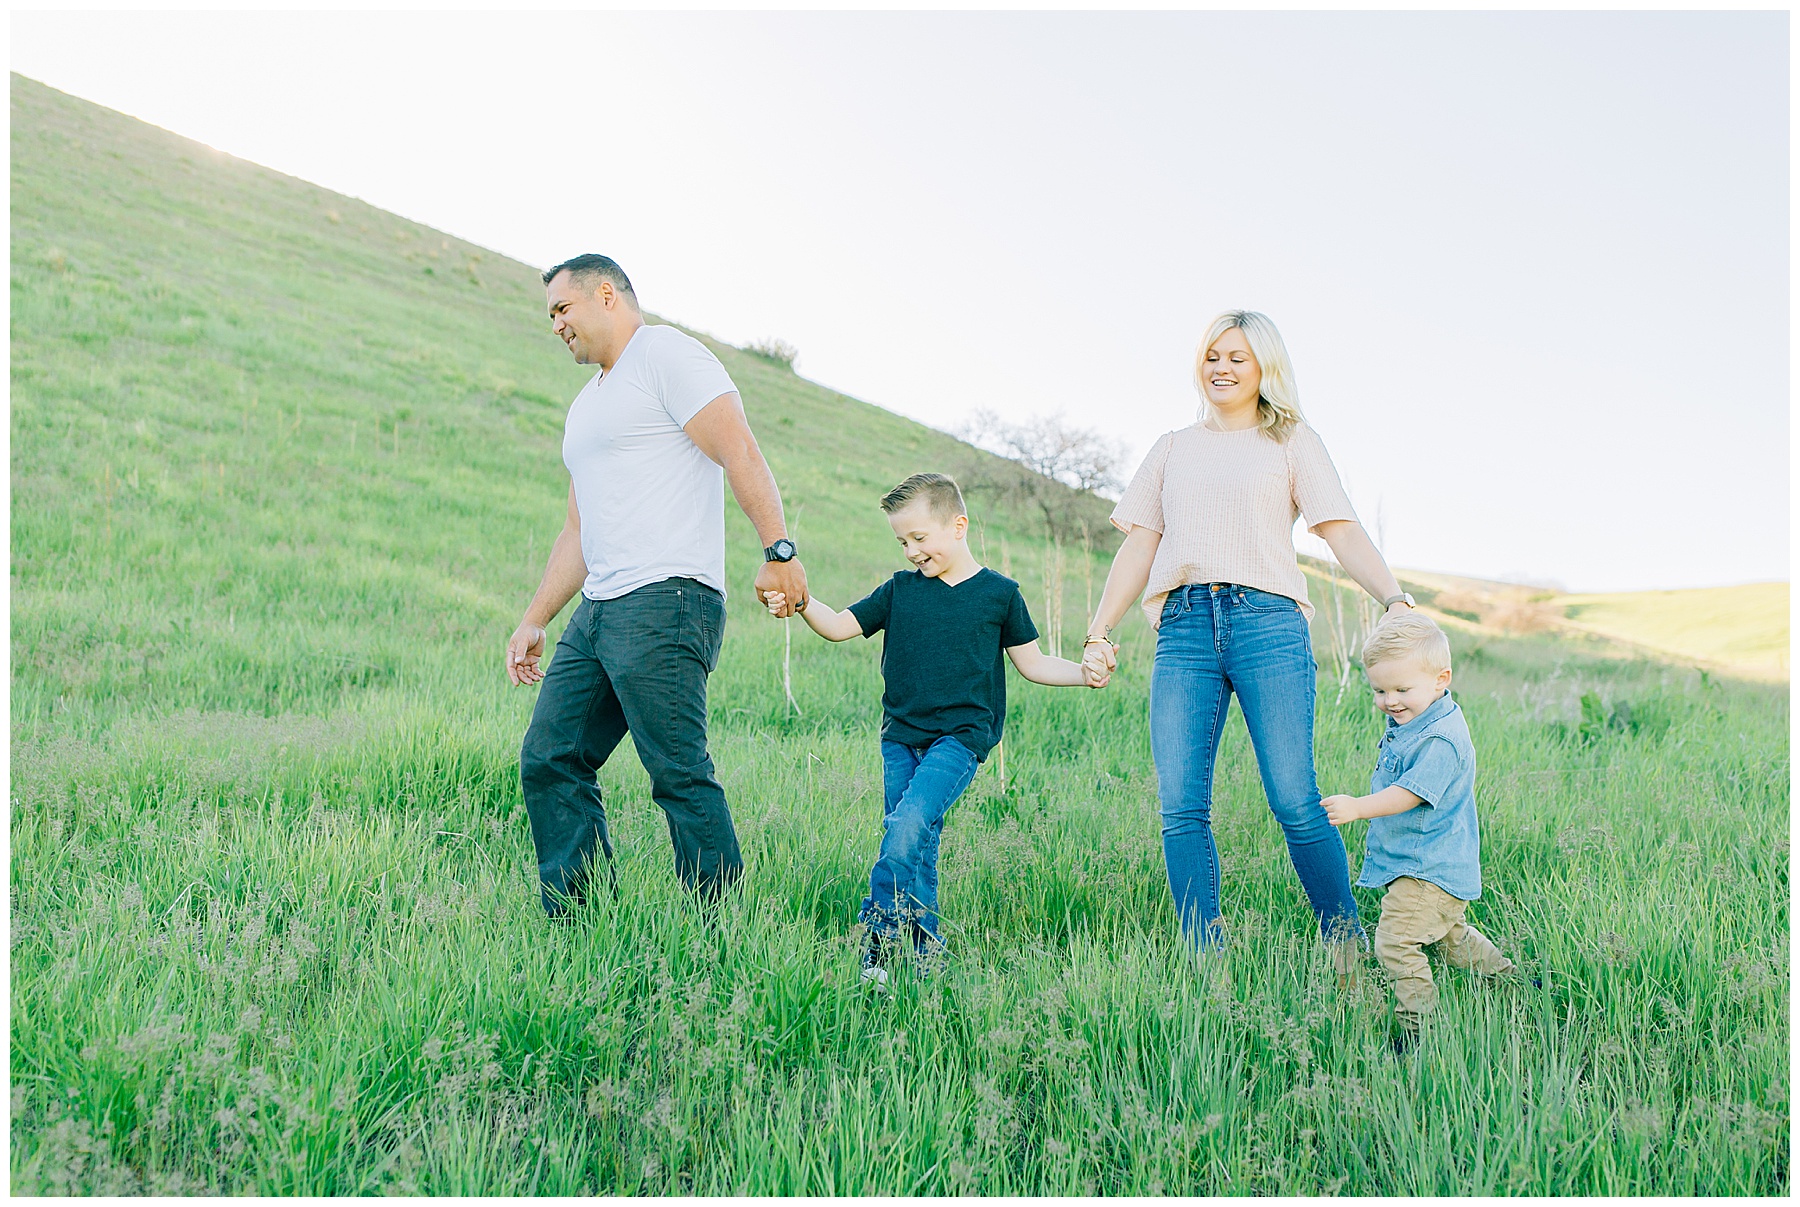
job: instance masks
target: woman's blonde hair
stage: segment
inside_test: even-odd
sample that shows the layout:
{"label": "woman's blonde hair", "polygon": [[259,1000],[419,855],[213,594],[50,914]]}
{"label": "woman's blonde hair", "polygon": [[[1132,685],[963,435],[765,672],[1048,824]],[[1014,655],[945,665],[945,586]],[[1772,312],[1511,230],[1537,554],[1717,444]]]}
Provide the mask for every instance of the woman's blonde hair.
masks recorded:
{"label": "woman's blonde hair", "polygon": [[1279,331],[1268,317],[1258,312],[1230,309],[1213,320],[1197,354],[1195,368],[1195,383],[1202,397],[1200,416],[1203,421],[1208,409],[1204,385],[1206,354],[1226,331],[1235,328],[1241,330],[1259,366],[1261,377],[1258,405],[1259,427],[1267,436],[1284,443],[1303,419],[1290,359]]}

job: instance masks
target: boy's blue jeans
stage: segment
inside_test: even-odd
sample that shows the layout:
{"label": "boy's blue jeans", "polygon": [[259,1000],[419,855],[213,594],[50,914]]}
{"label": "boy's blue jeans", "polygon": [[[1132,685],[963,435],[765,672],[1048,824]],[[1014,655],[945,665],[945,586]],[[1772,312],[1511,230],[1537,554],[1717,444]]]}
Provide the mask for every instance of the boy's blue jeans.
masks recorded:
{"label": "boy's blue jeans", "polygon": [[1364,939],[1351,889],[1344,843],[1322,807],[1312,758],[1316,669],[1307,622],[1294,599],[1233,584],[1191,584],[1170,594],[1163,608],[1151,680],[1151,739],[1159,784],[1167,874],[1184,934],[1203,950],[1220,945],[1219,860],[1210,823],[1214,766],[1233,691],[1239,698],[1271,810],[1282,827],[1290,857],[1327,941]]}
{"label": "boy's blue jeans", "polygon": [[937,860],[943,823],[949,809],[971,782],[979,766],[976,756],[953,737],[942,737],[923,749],[883,740],[884,830],[879,855],[871,871],[869,892],[863,903],[859,918],[885,940],[909,936],[916,950],[943,944],[937,930]]}

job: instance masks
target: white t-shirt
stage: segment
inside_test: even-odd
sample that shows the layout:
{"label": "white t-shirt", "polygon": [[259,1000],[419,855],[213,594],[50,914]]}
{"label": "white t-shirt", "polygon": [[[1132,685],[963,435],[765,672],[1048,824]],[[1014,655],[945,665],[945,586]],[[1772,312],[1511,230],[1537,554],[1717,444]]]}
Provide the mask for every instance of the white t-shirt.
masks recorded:
{"label": "white t-shirt", "polygon": [[701,342],[669,325],[646,326],[634,334],[612,368],[596,375],[577,395],[566,419],[563,455],[573,483],[587,575],[581,592],[594,601],[616,598],[643,586],[675,576],[692,577],[724,593],[724,472],[688,437],[683,427],[708,403],[737,389],[720,362]]}

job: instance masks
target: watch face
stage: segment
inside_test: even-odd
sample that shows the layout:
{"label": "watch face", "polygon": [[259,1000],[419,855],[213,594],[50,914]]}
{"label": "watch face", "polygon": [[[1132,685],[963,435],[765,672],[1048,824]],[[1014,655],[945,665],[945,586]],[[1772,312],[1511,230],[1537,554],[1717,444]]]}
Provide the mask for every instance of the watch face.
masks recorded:
{"label": "watch face", "polygon": [[791,560],[795,553],[795,546],[790,540],[782,539],[774,543],[771,547],[776,559],[782,561]]}

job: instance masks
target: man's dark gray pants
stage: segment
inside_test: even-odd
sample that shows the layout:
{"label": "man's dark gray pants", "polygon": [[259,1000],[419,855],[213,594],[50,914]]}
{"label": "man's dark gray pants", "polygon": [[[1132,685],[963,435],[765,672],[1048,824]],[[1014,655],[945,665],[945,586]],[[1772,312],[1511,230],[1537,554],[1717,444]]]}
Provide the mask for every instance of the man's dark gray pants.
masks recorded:
{"label": "man's dark gray pants", "polygon": [[716,590],[690,578],[669,578],[610,600],[581,600],[563,633],[547,669],[521,750],[521,780],[537,854],[544,908],[554,917],[585,897],[595,862],[613,855],[596,774],[628,731],[651,779],[653,798],[666,814],[678,874],[686,886],[714,896],[741,873],[741,858],[729,810],[706,746],[706,681],[719,656],[725,618],[723,598]]}

